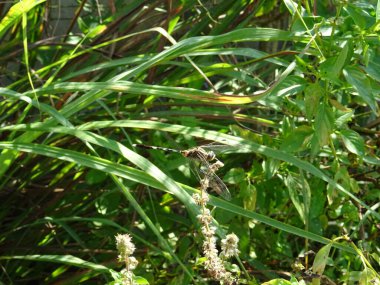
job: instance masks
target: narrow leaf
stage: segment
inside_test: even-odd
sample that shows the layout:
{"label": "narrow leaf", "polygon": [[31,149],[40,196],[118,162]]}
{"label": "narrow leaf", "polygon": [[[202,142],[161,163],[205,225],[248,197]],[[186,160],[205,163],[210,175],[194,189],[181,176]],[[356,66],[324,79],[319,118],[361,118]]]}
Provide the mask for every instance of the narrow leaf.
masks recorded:
{"label": "narrow leaf", "polygon": [[101,265],[86,261],[77,257],[70,255],[24,255],[20,256],[1,256],[0,259],[21,259],[35,261],[40,261],[56,263],[60,263],[68,265],[75,266],[82,268],[87,268],[96,271],[104,272],[105,270],[106,272],[110,271],[110,269],[102,265]]}
{"label": "narrow leaf", "polygon": [[32,9],[36,6],[46,1],[47,0],[24,0],[18,2],[10,8],[8,12],[2,20],[1,19],[0,26],[0,37],[2,37],[6,31],[10,28],[15,26],[21,18],[24,13],[26,13]]}

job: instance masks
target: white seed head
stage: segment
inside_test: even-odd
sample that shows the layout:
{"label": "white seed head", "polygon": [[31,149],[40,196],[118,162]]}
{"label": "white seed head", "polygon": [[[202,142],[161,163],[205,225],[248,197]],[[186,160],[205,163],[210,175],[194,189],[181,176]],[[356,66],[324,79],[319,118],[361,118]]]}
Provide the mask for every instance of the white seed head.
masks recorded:
{"label": "white seed head", "polygon": [[116,242],[116,246],[119,253],[119,260],[121,261],[125,261],[126,258],[134,253],[135,249],[135,245],[132,242],[130,235],[126,234],[117,234],[119,235],[115,236]]}
{"label": "white seed head", "polygon": [[221,246],[222,250],[221,255],[227,257],[227,258],[239,254],[238,246],[239,238],[233,233],[229,234],[228,234],[225,239],[222,239],[221,244]]}

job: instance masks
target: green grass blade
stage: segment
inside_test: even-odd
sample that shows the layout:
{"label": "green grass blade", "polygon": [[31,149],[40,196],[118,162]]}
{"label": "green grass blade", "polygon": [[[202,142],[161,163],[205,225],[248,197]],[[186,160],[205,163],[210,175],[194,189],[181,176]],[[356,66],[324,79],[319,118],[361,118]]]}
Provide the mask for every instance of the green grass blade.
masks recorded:
{"label": "green grass blade", "polygon": [[16,26],[22,17],[23,14],[28,12],[34,8],[36,6],[46,1],[47,0],[25,0],[15,4],[10,8],[8,12],[1,21],[0,24],[0,38],[12,27]]}
{"label": "green grass blade", "polygon": [[[233,213],[257,220],[264,223],[287,232],[298,235],[302,237],[322,243],[327,244],[331,242],[331,240],[301,229],[288,225],[267,217],[247,210],[223,200],[212,198],[211,204]],[[0,148],[8,148],[31,152],[58,158],[69,161],[74,161],[79,164],[97,169],[102,169],[86,162],[88,156],[68,150],[59,149],[42,145],[26,144],[4,143],[0,142]],[[89,142],[100,145],[107,148],[115,151],[127,157],[131,158],[131,153],[126,151],[122,145],[110,140],[91,133],[78,131],[68,128],[58,128],[46,129],[46,131],[53,131],[72,134],[80,134],[80,138]],[[157,178],[157,173],[148,167],[157,168],[144,158],[137,155],[137,164],[143,167],[148,174],[139,173],[145,177],[153,177]],[[210,139],[210,135],[215,135],[215,132],[206,131],[195,128],[181,127],[186,129],[185,133]],[[110,168],[102,166],[103,171],[126,178],[131,180],[136,181],[134,177],[123,174],[123,172],[115,172],[114,168]],[[193,205],[192,199],[188,196],[179,196],[180,201],[185,197],[189,197],[185,204],[194,214],[197,210]],[[160,184],[155,186],[159,189],[169,188],[164,181]],[[164,129],[167,131],[180,131],[171,125]],[[130,126],[138,121],[126,121],[123,127]],[[337,244],[335,245],[339,248],[351,252],[350,248]],[[105,160],[94,157],[90,157],[94,159],[94,164],[101,160],[105,166]],[[139,182],[147,185],[152,184],[147,182],[144,177]],[[144,125],[139,121],[139,127],[147,127],[149,124]],[[122,122],[108,122],[113,126]],[[63,155],[59,156],[57,150],[62,150]],[[119,164],[120,170],[124,170],[125,166]],[[226,142],[225,137],[223,140],[219,138],[219,142]],[[161,128],[166,124],[158,123]],[[86,124],[86,128],[95,123]],[[101,122],[95,127],[97,128],[101,127]],[[22,130],[20,125],[17,130]],[[172,193],[177,196],[178,192]],[[133,157],[130,161],[134,161]],[[156,129],[159,126],[155,125]],[[112,165],[114,163],[108,162]]]}
{"label": "green grass blade", "polygon": [[20,256],[0,256],[0,260],[5,260],[20,259],[34,261],[50,262],[55,263],[59,263],[74,266],[81,268],[85,268],[100,272],[106,272],[110,273],[110,269],[102,265],[101,265],[86,261],[77,257],[70,255],[22,255]]}

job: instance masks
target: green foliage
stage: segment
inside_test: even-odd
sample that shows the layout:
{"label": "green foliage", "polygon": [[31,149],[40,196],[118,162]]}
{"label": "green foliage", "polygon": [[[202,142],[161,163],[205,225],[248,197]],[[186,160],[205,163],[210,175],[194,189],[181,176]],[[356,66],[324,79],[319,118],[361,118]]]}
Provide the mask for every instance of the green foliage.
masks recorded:
{"label": "green foliage", "polygon": [[0,240],[3,283],[122,284],[126,264],[117,263],[115,235],[128,232],[137,248],[133,255],[139,262],[131,280],[137,284],[214,284],[204,267],[207,262],[202,249],[203,238],[197,217],[205,211],[195,204],[191,195],[199,192],[200,183],[192,172],[191,163],[182,154],[134,148],[134,143],[181,149],[187,149],[210,142],[215,143],[216,155],[225,165],[216,172],[232,193],[232,201],[222,200],[214,191],[208,204],[219,241],[232,232],[238,236],[240,254],[225,262],[225,267],[243,284],[380,284],[378,234],[380,189],[378,168],[380,164],[378,147],[380,78],[380,2],[372,1],[166,1],[132,1],[118,0],[99,7],[97,1],[82,1],[72,18],[74,25],[66,25],[60,37],[52,37],[53,19],[47,17],[49,1],[21,1],[5,7],[0,23],[0,63],[2,72],[0,94],[0,195],[2,199]]}

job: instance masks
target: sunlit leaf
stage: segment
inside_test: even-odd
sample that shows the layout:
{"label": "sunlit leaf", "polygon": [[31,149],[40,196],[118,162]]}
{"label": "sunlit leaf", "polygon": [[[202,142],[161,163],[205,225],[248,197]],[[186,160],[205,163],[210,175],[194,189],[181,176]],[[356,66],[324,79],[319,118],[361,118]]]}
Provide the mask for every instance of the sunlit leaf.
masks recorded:
{"label": "sunlit leaf", "polygon": [[19,256],[1,256],[0,259],[21,259],[42,262],[61,263],[63,264],[75,266],[81,268],[87,268],[96,271],[104,272],[108,272],[111,270],[105,266],[98,264],[86,261],[80,258],[70,255],[21,255]]}
{"label": "sunlit leaf", "polygon": [[327,104],[323,103],[321,103],[318,107],[317,115],[315,119],[315,136],[317,139],[320,147],[324,146],[324,145],[328,144],[329,140],[329,138],[333,130],[334,123],[334,119],[332,110]]}
{"label": "sunlit leaf", "polygon": [[262,283],[262,285],[291,285],[296,283],[291,283],[290,281],[283,279],[273,279],[273,280],[266,282]]}
{"label": "sunlit leaf", "polygon": [[8,12],[3,18],[0,23],[0,37],[1,37],[6,33],[9,28],[17,25],[21,18],[24,13],[26,13],[31,10],[36,6],[46,1],[47,0],[24,0],[16,3],[10,8]]}
{"label": "sunlit leaf", "polygon": [[320,99],[323,97],[324,92],[322,88],[319,84],[309,84],[305,90],[305,105],[306,115],[309,121],[310,120],[316,115],[318,108]]}
{"label": "sunlit leaf", "polygon": [[317,253],[314,260],[312,268],[313,269],[313,273],[320,275],[322,275],[325,269],[327,262],[328,256],[329,258],[330,250],[332,245],[330,244],[326,244],[328,245],[323,246]]}
{"label": "sunlit leaf", "polygon": [[343,73],[348,83],[350,83],[353,87],[358,93],[361,98],[368,104],[374,113],[377,113],[378,108],[372,90],[371,84],[369,80],[364,73],[363,73],[355,67],[351,66],[348,66],[344,68]]}
{"label": "sunlit leaf", "polygon": [[356,154],[360,156],[363,156],[365,152],[365,147],[363,138],[356,132],[352,130],[346,129],[344,129],[339,132],[346,148],[351,152]]}

